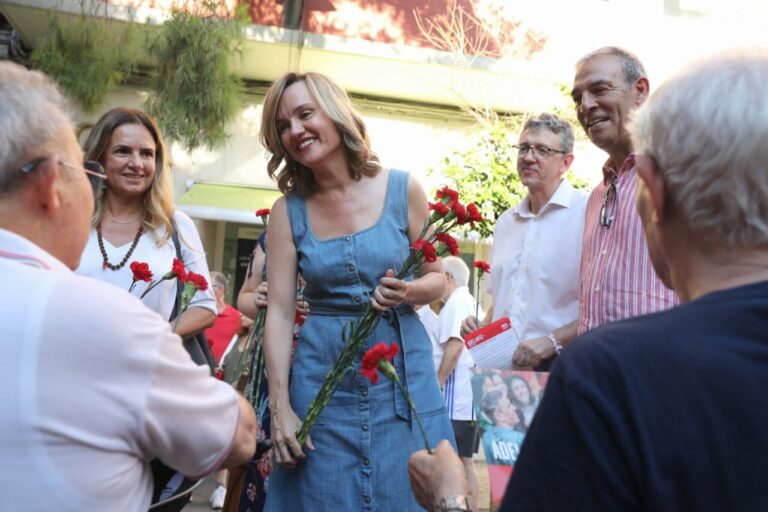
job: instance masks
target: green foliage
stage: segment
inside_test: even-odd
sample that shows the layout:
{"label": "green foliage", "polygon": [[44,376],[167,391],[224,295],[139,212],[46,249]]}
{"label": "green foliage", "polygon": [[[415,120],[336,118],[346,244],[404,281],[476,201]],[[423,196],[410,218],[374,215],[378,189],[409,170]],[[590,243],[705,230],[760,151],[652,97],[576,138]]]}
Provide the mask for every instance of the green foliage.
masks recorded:
{"label": "green foliage", "polygon": [[[516,141],[524,118],[520,116],[512,116],[506,118],[481,124],[466,148],[455,149],[436,166],[427,171],[431,174],[439,174],[446,177],[448,185],[459,190],[462,200],[466,203],[475,202],[482,212],[485,222],[473,228],[483,237],[491,237],[498,217],[508,209],[521,201],[527,194],[527,190],[521,182],[517,172],[516,150],[512,146]],[[569,170],[565,176],[574,187],[585,189],[589,188],[588,183]]]}
{"label": "green foliage", "polygon": [[497,218],[507,209],[521,200],[527,192],[522,184],[516,171],[516,151],[511,147],[515,142],[521,119],[519,115],[491,122],[481,127],[479,132],[473,136],[467,149],[456,149],[434,168],[430,169],[429,173],[441,174],[447,178],[449,185],[460,191],[462,199],[465,203],[473,202],[477,204],[486,222],[475,227],[482,237],[491,237]]}
{"label": "green foliage", "polygon": [[117,30],[112,21],[82,14],[73,19],[60,19],[53,15],[49,15],[49,28],[34,50],[31,57],[33,65],[53,78],[70,97],[87,113],[92,113],[98,110],[108,95],[131,70],[135,62],[135,33],[131,23],[122,31]]}
{"label": "green foliage", "polygon": [[235,114],[243,88],[242,82],[229,72],[230,55],[241,54],[243,37],[242,32],[243,24],[239,16],[233,19],[223,17],[217,14],[221,7],[216,1],[205,4],[205,16],[175,9],[171,17],[161,28],[158,35],[150,42],[149,49],[151,55],[157,60],[158,68],[152,80],[154,92],[149,98],[148,109],[162,127],[165,135],[181,143],[189,150],[203,146],[213,149],[224,144],[228,136],[225,128],[227,123]]}
{"label": "green foliage", "polygon": [[592,188],[588,182],[574,173],[572,169],[570,169],[566,172],[565,177],[575,189],[590,190]]}

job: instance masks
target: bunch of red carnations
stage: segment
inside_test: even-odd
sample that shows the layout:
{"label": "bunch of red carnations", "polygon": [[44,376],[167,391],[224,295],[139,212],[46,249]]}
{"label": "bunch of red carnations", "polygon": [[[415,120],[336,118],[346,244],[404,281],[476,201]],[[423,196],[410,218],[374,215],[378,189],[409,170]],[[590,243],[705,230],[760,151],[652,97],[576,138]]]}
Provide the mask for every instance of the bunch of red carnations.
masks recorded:
{"label": "bunch of red carnations", "polygon": [[[458,192],[447,187],[437,190],[435,203],[429,203],[429,208],[432,213],[426,222],[417,240],[411,244],[409,255],[396,274],[397,279],[404,279],[419,274],[424,264],[434,262],[440,257],[446,254],[459,255],[458,241],[448,233],[455,226],[483,222],[482,215],[475,204],[464,205],[460,201]],[[344,327],[344,348],[328,373],[322,386],[310,405],[306,416],[297,434],[297,440],[301,445],[305,441],[320,413],[329,402],[345,375],[352,371],[365,343],[373,331],[381,315],[368,303],[359,318]],[[404,396],[408,397],[407,390],[403,390]]]}
{"label": "bunch of red carnations", "polygon": [[174,331],[177,326],[182,313],[186,310],[192,298],[198,290],[206,291],[208,287],[208,283],[204,276],[187,270],[183,263],[174,257],[171,270],[165,274],[158,280],[153,280],[153,275],[147,263],[143,262],[134,261],[130,264],[130,268],[133,274],[133,279],[128,291],[131,292],[134,288],[137,282],[142,281],[150,283],[140,297],[142,299],[153,289],[162,282],[171,279],[178,279],[177,286],[182,286],[181,297],[178,312],[174,326]]}

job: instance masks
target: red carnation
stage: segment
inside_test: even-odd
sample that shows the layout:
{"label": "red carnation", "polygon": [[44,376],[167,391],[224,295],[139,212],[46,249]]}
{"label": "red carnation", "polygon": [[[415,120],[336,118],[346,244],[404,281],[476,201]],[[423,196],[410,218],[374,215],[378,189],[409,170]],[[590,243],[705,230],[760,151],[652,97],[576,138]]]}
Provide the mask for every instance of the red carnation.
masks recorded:
{"label": "red carnation", "polygon": [[459,251],[458,242],[450,234],[446,233],[439,233],[436,235],[436,239],[444,244],[450,254],[454,256],[459,256]]}
{"label": "red carnation", "polygon": [[453,201],[450,206],[456,217],[457,224],[462,225],[467,223],[470,219],[469,215],[464,205],[457,201]]}
{"label": "red carnation", "polygon": [[263,208],[265,209],[260,209],[255,212],[255,215],[259,217],[265,217],[270,215],[270,209],[268,208]]}
{"label": "red carnation", "polygon": [[139,281],[152,282],[153,275],[149,268],[148,264],[144,262],[133,261],[130,265],[130,268],[133,273],[133,281],[135,282]]}
{"label": "red carnation", "polygon": [[193,272],[188,272],[186,276],[185,282],[191,283],[193,285],[199,290],[204,291],[208,289],[208,283],[204,276],[197,274]]}
{"label": "red carnation", "polygon": [[186,269],[184,265],[181,261],[175,258],[173,260],[171,273],[177,277],[183,282],[186,282],[187,278],[187,273]]}
{"label": "red carnation", "polygon": [[436,197],[440,199],[447,199],[450,201],[458,201],[459,197],[459,193],[456,191],[445,186],[436,192]]}
{"label": "red carnation", "polygon": [[425,262],[429,263],[437,261],[436,248],[428,241],[420,239],[413,243],[412,248],[417,251],[421,250],[424,257]]}
{"label": "red carnation", "polygon": [[478,274],[480,277],[485,273],[490,273],[491,269],[489,264],[487,262],[480,260],[478,260],[473,262],[473,267],[478,269]]}
{"label": "red carnation", "polygon": [[448,214],[450,210],[447,205],[441,202],[434,203],[429,203],[429,209],[434,211],[440,218],[444,217]]}
{"label": "red carnation", "polygon": [[483,218],[481,213],[475,203],[469,203],[466,208],[469,216],[470,223],[478,222],[482,222]]}
{"label": "red carnation", "polygon": [[378,374],[377,370],[381,369],[385,375],[390,371],[394,372],[394,369],[390,363],[398,352],[399,348],[397,344],[393,343],[388,347],[385,342],[380,342],[367,351],[362,358],[362,363],[360,371],[361,375],[370,379],[373,384],[377,383],[378,379]]}

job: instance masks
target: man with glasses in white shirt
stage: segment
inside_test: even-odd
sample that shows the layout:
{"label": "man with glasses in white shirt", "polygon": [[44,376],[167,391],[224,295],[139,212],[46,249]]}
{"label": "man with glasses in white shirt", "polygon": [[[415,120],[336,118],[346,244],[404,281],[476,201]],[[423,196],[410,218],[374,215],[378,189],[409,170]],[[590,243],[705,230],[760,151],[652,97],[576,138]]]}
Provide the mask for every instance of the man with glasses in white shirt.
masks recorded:
{"label": "man with glasses in white shirt", "polygon": [[[508,316],[521,341],[513,356],[510,366],[546,370],[553,359],[576,335],[576,321],[579,309],[579,275],[581,248],[587,193],[573,188],[564,177],[573,160],[573,131],[569,122],[549,113],[542,113],[527,120],[519,137],[517,165],[519,177],[529,193],[519,204],[506,211],[497,221],[491,257],[491,274],[493,302],[491,321]],[[462,330],[463,335],[478,328],[478,320],[471,316],[465,320]]]}
{"label": "man with glasses in white shirt", "polygon": [[102,192],[105,175],[99,164],[84,162],[71,122],[63,112],[62,96],[45,76],[7,61],[0,61],[0,282],[0,328],[4,370],[0,374],[0,444],[5,462],[0,467],[0,510],[112,510],[146,512],[152,496],[152,478],[149,461],[157,456],[189,477],[206,475],[219,467],[245,463],[256,452],[256,426],[253,408],[228,385],[210,377],[207,370],[194,364],[167,322],[127,293],[111,285],[74,274],[87,240],[96,196]]}

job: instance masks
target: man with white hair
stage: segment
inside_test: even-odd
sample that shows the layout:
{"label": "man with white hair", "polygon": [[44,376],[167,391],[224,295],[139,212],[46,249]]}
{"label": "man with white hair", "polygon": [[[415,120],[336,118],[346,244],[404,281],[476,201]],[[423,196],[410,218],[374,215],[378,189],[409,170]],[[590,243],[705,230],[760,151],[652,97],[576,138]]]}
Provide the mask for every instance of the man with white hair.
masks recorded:
{"label": "man with white hair", "polygon": [[433,353],[438,382],[444,393],[445,402],[453,428],[458,452],[462,459],[471,490],[468,502],[471,510],[476,511],[478,487],[476,474],[472,458],[479,446],[478,430],[473,411],[473,401],[470,368],[474,367],[474,361],[460,334],[462,320],[475,312],[475,301],[468,288],[469,268],[461,258],[454,256],[449,256],[442,259],[447,284],[443,299],[445,303],[438,316],[438,323],[433,344]]}
{"label": "man with white hair", "polygon": [[232,466],[246,462],[256,451],[256,428],[253,410],[228,384],[211,379],[206,368],[195,365],[166,321],[142,305],[139,300],[111,285],[73,274],[88,237],[95,196],[102,192],[106,174],[97,162],[84,162],[71,122],[64,113],[61,95],[45,76],[4,60],[0,62],[0,282],[0,330],[4,369],[0,376],[0,442],[4,462],[0,468],[0,510],[112,510],[146,512],[154,489],[148,462],[156,456],[189,477],[204,475],[223,465]]}
{"label": "man with white hair", "polygon": [[[768,466],[763,459],[768,450],[768,248],[768,144],[768,49],[729,51],[697,63],[663,85],[638,112],[630,131],[635,149],[638,181],[637,208],[646,236],[650,258],[660,278],[677,292],[683,304],[670,310],[602,326],[577,339],[552,370],[546,392],[518,458],[501,510],[624,510],[677,511],[768,510]],[[430,505],[448,494],[464,492],[459,461],[445,442],[434,457],[418,452],[409,463],[413,485],[421,503]]]}

